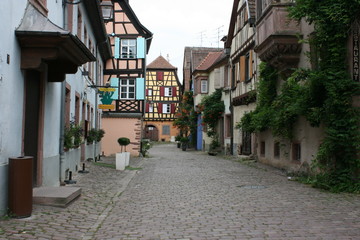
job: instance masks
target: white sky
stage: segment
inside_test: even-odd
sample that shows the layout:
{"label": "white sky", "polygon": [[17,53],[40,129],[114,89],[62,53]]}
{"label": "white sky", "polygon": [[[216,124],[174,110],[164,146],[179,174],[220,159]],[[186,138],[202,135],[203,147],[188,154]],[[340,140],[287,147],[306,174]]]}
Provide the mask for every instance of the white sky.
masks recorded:
{"label": "white sky", "polygon": [[130,5],[143,26],[153,33],[153,38],[149,53],[147,56],[147,65],[155,59],[161,54],[166,59],[174,66],[178,68],[178,77],[182,82],[182,67],[184,48],[185,46],[196,47],[223,47],[223,42],[217,40],[227,34],[230,21],[233,0],[141,0],[129,0]]}

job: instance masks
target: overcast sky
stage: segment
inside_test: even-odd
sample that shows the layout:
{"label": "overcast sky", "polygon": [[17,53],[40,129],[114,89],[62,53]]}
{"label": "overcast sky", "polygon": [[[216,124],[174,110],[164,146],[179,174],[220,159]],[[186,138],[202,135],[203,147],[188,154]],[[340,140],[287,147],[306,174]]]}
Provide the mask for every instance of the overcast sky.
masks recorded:
{"label": "overcast sky", "polygon": [[147,29],[153,33],[153,38],[149,53],[147,57],[147,65],[161,54],[164,58],[169,60],[172,65],[178,68],[178,76],[182,81],[182,67],[184,48],[185,46],[196,47],[223,47],[223,42],[218,41],[228,33],[228,27],[230,20],[233,0],[147,0],[129,0],[130,5],[140,21]]}

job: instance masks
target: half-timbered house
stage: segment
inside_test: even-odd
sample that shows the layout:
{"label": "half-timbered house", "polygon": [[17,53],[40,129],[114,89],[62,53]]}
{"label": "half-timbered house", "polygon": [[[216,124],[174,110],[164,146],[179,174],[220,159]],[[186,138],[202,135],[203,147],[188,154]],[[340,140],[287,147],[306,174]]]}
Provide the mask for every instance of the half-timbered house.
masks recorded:
{"label": "half-timbered house", "polygon": [[172,125],[175,118],[175,114],[179,106],[180,86],[181,86],[177,75],[177,67],[172,66],[164,57],[160,56],[147,66],[146,91],[146,102],[144,122],[144,131],[143,135],[144,137],[153,141],[174,141],[174,137],[178,134],[178,129],[174,128]]}
{"label": "half-timbered house", "polygon": [[255,0],[235,0],[233,6],[231,19],[229,27],[228,37],[224,47],[230,50],[230,67],[231,77],[230,82],[231,94],[231,113],[232,117],[230,125],[233,127],[231,139],[231,147],[234,154],[243,155],[249,155],[254,153],[255,141],[254,134],[253,134],[236,129],[236,124],[243,117],[245,113],[254,110],[256,106],[255,102],[256,98],[255,90],[257,79],[256,74],[258,62],[256,55],[254,52],[255,42]]}
{"label": "half-timbered house", "polygon": [[[115,0],[111,1],[102,1],[102,5],[106,5],[111,7],[113,11],[113,18],[105,20],[106,29],[109,37],[113,55],[111,59],[107,61],[104,71],[104,84],[108,89],[101,88],[100,91],[103,102],[100,106],[103,110],[103,127],[105,131],[104,142],[102,149],[105,155],[112,155],[119,151],[119,146],[116,140],[121,137],[126,137],[130,139],[131,143],[128,149],[132,155],[138,155],[140,150],[142,124],[142,120],[145,108],[145,77],[146,55],[150,46],[152,37],[152,33],[142,25],[126,0]],[[109,98],[111,99],[108,103]]]}

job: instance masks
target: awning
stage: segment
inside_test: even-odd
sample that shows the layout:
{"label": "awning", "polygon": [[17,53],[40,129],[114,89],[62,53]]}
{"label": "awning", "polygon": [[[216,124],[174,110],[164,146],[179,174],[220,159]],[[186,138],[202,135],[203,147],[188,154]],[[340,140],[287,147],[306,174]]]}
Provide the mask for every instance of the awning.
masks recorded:
{"label": "awning", "polygon": [[21,69],[26,70],[36,70],[43,71],[47,68],[48,77],[48,81],[53,82],[60,82],[65,80],[65,74],[72,74],[77,72],[77,68],[85,63],[96,60],[95,56],[91,53],[84,43],[77,37],[51,22],[48,18],[43,15],[34,7],[29,3],[24,15],[20,26],[14,31],[20,44],[21,50]]}

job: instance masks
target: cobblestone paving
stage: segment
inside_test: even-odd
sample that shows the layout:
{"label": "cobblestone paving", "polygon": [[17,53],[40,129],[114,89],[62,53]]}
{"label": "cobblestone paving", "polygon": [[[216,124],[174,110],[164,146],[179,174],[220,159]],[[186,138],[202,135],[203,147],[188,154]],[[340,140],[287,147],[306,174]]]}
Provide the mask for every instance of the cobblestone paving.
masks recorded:
{"label": "cobblestone paving", "polygon": [[132,166],[141,166],[143,170],[119,172],[113,169],[95,166],[90,166],[90,173],[85,175],[77,175],[78,185],[83,188],[82,196],[66,209],[34,206],[32,217],[27,219],[14,219],[0,221],[0,239],[111,239],[134,240],[202,240],[285,239],[360,239],[360,196],[348,194],[333,194],[317,190],[293,181],[288,181],[286,177],[267,167],[251,167],[219,157],[209,156],[201,152],[191,151],[183,152],[172,144],[157,145],[150,150],[151,158],[139,159],[132,162]]}

